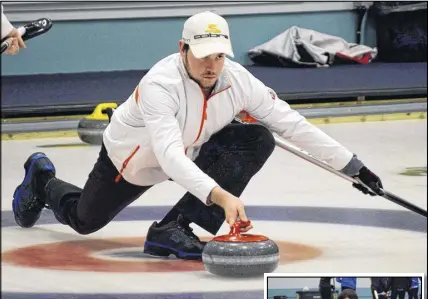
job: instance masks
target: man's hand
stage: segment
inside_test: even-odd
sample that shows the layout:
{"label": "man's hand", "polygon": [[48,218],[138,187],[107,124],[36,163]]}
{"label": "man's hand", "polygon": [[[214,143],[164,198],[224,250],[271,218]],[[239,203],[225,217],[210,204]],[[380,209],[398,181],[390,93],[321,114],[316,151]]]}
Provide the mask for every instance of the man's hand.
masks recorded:
{"label": "man's hand", "polygon": [[9,44],[9,46],[7,50],[3,53],[14,55],[18,53],[21,48],[26,48],[25,44],[20,34],[16,28],[14,28],[7,36],[7,40],[6,40]]}
{"label": "man's hand", "polygon": [[369,190],[360,184],[353,184],[353,188],[354,187],[359,190],[365,194],[369,194],[372,196],[380,195],[381,197],[384,193],[379,189],[383,189],[382,183],[379,177],[368,169],[367,167],[363,166],[360,170],[358,175],[354,177],[360,179],[363,183],[373,190],[376,193],[374,193],[370,190]]}
{"label": "man's hand", "polygon": [[[223,208],[224,212],[225,212],[226,222],[232,227],[239,217],[240,221],[246,222],[248,221],[242,201],[238,198],[220,187],[217,186],[212,190],[211,195],[211,201],[216,204]],[[245,232],[254,227],[250,225],[246,227],[241,227],[241,232]]]}

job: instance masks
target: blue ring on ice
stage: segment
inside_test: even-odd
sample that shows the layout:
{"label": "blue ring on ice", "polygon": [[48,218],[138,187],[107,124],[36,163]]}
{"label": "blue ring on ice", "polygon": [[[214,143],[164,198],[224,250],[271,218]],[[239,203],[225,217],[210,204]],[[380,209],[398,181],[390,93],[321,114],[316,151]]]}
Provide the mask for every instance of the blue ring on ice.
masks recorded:
{"label": "blue ring on ice", "polygon": [[[405,230],[417,232],[427,232],[427,219],[415,213],[404,210],[387,210],[354,208],[322,207],[292,206],[246,206],[246,213],[251,220],[268,221],[293,222],[316,223],[350,225]],[[113,219],[113,221],[153,221],[162,219],[171,208],[170,206],[131,206],[126,208]],[[36,225],[57,224],[58,222],[54,217],[52,212],[45,209]],[[1,227],[17,226],[12,211],[2,211],[2,220]]]}

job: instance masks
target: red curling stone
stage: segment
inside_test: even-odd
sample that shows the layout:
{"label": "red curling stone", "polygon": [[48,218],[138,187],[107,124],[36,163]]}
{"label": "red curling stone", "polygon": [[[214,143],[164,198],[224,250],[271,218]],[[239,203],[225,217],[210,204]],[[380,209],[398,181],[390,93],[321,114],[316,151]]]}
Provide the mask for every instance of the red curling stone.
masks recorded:
{"label": "red curling stone", "polygon": [[241,234],[241,228],[250,225],[250,221],[246,222],[238,221],[231,227],[230,233],[227,235],[218,236],[214,238],[206,244],[202,253],[202,260],[206,270],[211,273],[219,276],[234,277],[244,277],[261,276],[265,273],[273,272],[278,266],[280,257],[279,253],[279,249],[277,245],[274,241],[263,235]]}

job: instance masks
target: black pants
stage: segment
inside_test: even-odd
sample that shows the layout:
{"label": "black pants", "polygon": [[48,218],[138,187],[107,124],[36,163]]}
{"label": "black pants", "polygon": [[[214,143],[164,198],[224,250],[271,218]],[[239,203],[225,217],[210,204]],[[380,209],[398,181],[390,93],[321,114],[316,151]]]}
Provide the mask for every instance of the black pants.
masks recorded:
{"label": "black pants", "polygon": [[397,299],[397,296],[400,299],[404,299],[405,297],[406,290],[402,289],[392,289],[391,294],[391,295],[390,299]]}
{"label": "black pants", "polygon": [[418,293],[419,289],[417,287],[415,288],[410,288],[408,291],[408,299],[418,299]]}
{"label": "black pants", "polygon": [[319,290],[321,298],[322,299],[331,299],[332,297],[332,290],[331,281],[332,277],[323,277],[321,278],[320,279],[319,286]]}
{"label": "black pants", "polygon": [[[122,179],[117,183],[114,182],[118,172],[107,155],[105,147],[103,145],[98,158],[83,189],[56,178],[49,181],[45,188],[46,194],[46,203],[50,206],[58,220],[68,225],[80,234],[90,234],[100,229],[106,225],[122,210],[138,198],[152,186],[145,187],[133,185]],[[222,130],[213,135],[209,141],[202,146],[199,155],[195,161],[196,165],[219,184],[222,188],[239,197],[242,193],[250,180],[262,167],[273,151],[275,146],[275,142],[273,136],[264,126],[256,125],[230,124]],[[207,206],[197,198],[188,192],[178,202],[175,207],[184,217],[213,234],[217,233],[226,218],[222,209],[216,205]]]}

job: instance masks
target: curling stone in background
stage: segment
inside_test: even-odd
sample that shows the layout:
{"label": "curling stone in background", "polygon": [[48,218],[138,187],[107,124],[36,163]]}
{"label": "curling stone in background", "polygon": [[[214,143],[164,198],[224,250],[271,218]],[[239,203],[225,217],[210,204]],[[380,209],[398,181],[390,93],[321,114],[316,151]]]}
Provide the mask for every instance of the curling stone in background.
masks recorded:
{"label": "curling stone in background", "polygon": [[86,143],[94,145],[102,145],[102,135],[109,122],[109,117],[107,113],[107,109],[114,109],[118,107],[117,103],[102,103],[97,105],[92,114],[89,115],[79,121],[78,126],[77,132],[80,140]]}
{"label": "curling stone in background", "polygon": [[272,272],[277,268],[280,258],[279,249],[276,243],[265,236],[248,234],[241,234],[241,228],[250,224],[250,221],[246,222],[238,221],[232,226],[229,235],[218,236],[214,238],[205,245],[202,255],[202,260],[206,270],[211,273],[216,275],[230,277],[244,277],[263,276],[263,274]]}

